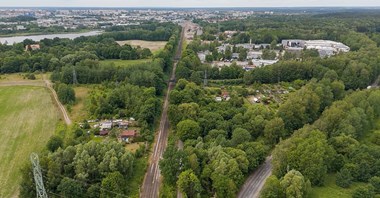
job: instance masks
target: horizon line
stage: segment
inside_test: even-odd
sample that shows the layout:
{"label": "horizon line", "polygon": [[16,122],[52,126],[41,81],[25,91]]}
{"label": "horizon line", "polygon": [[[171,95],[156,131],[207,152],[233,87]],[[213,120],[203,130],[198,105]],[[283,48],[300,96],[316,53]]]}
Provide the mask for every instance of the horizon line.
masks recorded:
{"label": "horizon line", "polygon": [[246,9],[255,8],[372,8],[370,9],[380,8],[380,5],[367,5],[363,6],[358,5],[354,6],[259,6],[253,7],[233,6],[221,6],[217,7],[209,6],[119,6],[121,7],[115,6],[0,6],[0,8],[215,8],[213,9],[222,8],[242,8]]}

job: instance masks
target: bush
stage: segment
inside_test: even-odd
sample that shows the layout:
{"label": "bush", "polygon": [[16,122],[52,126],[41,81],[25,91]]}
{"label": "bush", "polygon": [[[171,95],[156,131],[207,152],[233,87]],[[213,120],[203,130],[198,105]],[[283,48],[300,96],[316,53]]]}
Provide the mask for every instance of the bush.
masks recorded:
{"label": "bush", "polygon": [[29,74],[31,73],[27,74],[26,73],[25,77],[30,80],[35,80],[36,78],[34,74]]}
{"label": "bush", "polygon": [[336,184],[341,187],[343,188],[347,188],[351,185],[353,178],[350,172],[347,168],[343,168],[342,170],[337,173]]}
{"label": "bush", "polygon": [[74,103],[76,99],[75,96],[75,92],[73,88],[65,84],[60,84],[55,86],[59,100],[64,104],[72,104]]}
{"label": "bush", "polygon": [[52,152],[56,151],[59,147],[63,148],[63,141],[61,137],[55,135],[51,137],[48,142],[47,145],[48,150]]}
{"label": "bush", "polygon": [[373,198],[374,196],[375,195],[373,186],[369,185],[370,186],[363,186],[359,187],[354,190],[352,198]]}

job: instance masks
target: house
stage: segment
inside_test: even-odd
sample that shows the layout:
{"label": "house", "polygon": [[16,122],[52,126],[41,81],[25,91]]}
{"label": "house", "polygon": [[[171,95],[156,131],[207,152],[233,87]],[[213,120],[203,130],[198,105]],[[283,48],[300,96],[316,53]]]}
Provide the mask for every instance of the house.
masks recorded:
{"label": "house", "polygon": [[202,63],[206,61],[206,57],[207,55],[211,55],[212,53],[208,50],[207,50],[203,52],[198,52],[198,57]]}
{"label": "house", "polygon": [[222,102],[222,97],[215,97],[215,101],[218,102]]}
{"label": "house", "polygon": [[21,25],[17,25],[16,28],[16,30],[26,30],[25,26]]}
{"label": "house", "polygon": [[34,44],[30,45],[26,45],[25,47],[25,51],[29,51],[30,50],[34,51],[35,50],[39,50],[40,49],[40,45],[38,44]]}
{"label": "house", "polygon": [[132,142],[134,137],[136,137],[136,135],[137,131],[135,130],[126,130],[124,131],[119,135],[118,140],[122,142],[130,143]]}
{"label": "house", "polygon": [[113,123],[111,122],[103,122],[100,124],[100,128],[101,130],[108,129],[110,129],[108,130],[112,129],[112,127]]}
{"label": "house", "polygon": [[261,59],[262,53],[261,51],[251,51],[249,52],[248,52],[247,57],[248,61],[250,59]]}
{"label": "house", "polygon": [[233,53],[232,55],[232,59],[238,59],[239,57],[239,53]]}
{"label": "house", "polygon": [[125,121],[122,121],[117,123],[120,129],[121,128],[127,129],[129,125],[129,122]]}
{"label": "house", "polygon": [[228,91],[224,90],[222,94],[222,96],[224,100],[229,101],[230,99],[230,97]]}

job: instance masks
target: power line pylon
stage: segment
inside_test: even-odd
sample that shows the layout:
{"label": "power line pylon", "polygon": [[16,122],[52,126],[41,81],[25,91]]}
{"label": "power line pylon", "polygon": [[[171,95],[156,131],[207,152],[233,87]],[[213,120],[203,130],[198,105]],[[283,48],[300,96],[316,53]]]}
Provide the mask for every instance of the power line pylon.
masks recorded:
{"label": "power line pylon", "polygon": [[77,75],[75,68],[75,66],[73,66],[73,85],[74,85],[78,84]]}
{"label": "power line pylon", "polygon": [[43,180],[41,169],[38,156],[36,153],[31,153],[30,158],[33,168],[33,173],[36,186],[36,190],[37,198],[48,198],[44,185]]}

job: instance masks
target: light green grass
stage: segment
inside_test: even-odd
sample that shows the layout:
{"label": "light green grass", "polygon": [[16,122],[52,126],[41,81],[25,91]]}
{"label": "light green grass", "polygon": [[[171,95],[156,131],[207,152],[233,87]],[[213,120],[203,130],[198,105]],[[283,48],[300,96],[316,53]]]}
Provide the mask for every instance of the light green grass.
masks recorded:
{"label": "light green grass", "polygon": [[357,187],[365,185],[364,183],[354,183],[349,187],[351,188],[342,188],[336,185],[335,180],[336,182],[336,178],[335,174],[331,174],[326,177],[324,186],[320,187],[313,187],[308,197],[311,198],[351,198],[353,192]]}
{"label": "light green grass", "polygon": [[0,197],[13,197],[17,196],[19,184],[21,178],[20,167],[28,160],[31,152],[39,152],[44,148],[48,140],[55,130],[56,125],[59,119],[59,115],[56,108],[53,103],[50,95],[47,89],[42,87],[21,86],[15,87],[0,87],[0,136]]}
{"label": "light green grass", "polygon": [[120,67],[127,67],[129,66],[138,64],[151,62],[151,59],[147,59],[131,60],[123,60],[117,59],[113,59],[111,60],[104,60],[100,61],[100,64],[112,64],[112,62],[115,66]]}

